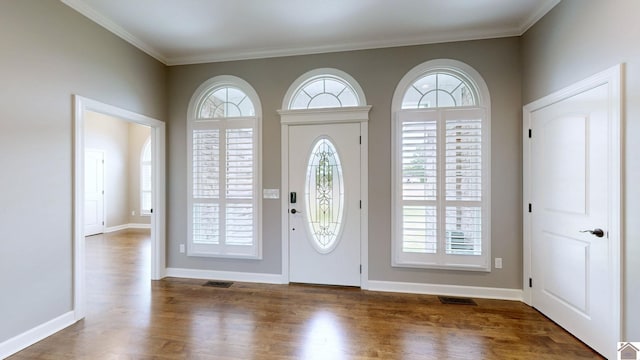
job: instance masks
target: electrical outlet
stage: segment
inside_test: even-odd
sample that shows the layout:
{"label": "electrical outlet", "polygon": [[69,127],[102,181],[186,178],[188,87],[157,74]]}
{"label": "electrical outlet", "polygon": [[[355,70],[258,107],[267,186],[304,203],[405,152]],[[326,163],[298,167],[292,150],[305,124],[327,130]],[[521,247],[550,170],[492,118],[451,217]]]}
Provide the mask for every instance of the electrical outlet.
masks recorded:
{"label": "electrical outlet", "polygon": [[185,253],[185,244],[181,244],[180,243],[179,248],[180,253]]}
{"label": "electrical outlet", "polygon": [[494,265],[496,269],[501,269],[502,267],[502,258],[495,258],[495,263]]}

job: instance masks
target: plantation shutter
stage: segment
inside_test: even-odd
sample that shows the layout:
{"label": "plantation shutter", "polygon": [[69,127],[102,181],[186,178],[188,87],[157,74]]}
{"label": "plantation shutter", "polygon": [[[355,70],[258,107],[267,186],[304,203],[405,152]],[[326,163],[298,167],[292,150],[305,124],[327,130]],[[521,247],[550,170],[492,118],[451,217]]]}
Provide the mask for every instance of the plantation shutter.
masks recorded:
{"label": "plantation shutter", "polygon": [[446,254],[457,255],[482,255],[482,115],[476,111],[456,111],[445,111],[445,140],[446,144],[445,155],[445,200]]}
{"label": "plantation shutter", "polygon": [[255,155],[256,137],[254,118],[234,118],[225,120],[196,122],[192,131],[192,206],[191,253],[205,256],[252,257],[257,251],[256,239],[257,235],[256,224],[256,171],[257,167]]}
{"label": "plantation shutter", "polygon": [[254,230],[253,204],[254,190],[254,161],[253,128],[240,128],[238,129],[226,129],[226,198],[225,219],[226,243],[230,245],[251,246],[253,242]]}
{"label": "plantation shutter", "polygon": [[220,133],[219,129],[194,129],[193,134],[192,154],[193,204],[192,243],[197,244],[220,244],[219,221],[220,217],[219,176]]}
{"label": "plantation shutter", "polygon": [[438,249],[438,223],[437,208],[438,190],[437,186],[438,170],[438,151],[437,112],[432,111],[403,112],[401,123],[401,147],[402,167],[401,171],[402,187],[402,251],[406,253],[436,253]]}
{"label": "plantation shutter", "polygon": [[396,179],[403,181],[397,189],[397,205],[400,216],[398,223],[401,240],[398,257],[404,264],[474,266],[484,263],[482,238],[483,200],[482,184],[483,176],[483,110],[478,108],[459,109],[405,110],[398,113],[397,127],[400,162]]}

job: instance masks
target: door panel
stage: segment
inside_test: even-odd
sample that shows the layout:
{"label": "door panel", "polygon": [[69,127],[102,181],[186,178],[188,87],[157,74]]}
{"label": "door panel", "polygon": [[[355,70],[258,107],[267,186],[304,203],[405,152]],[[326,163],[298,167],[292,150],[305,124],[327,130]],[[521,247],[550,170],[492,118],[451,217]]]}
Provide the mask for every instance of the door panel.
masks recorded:
{"label": "door panel", "polygon": [[[608,141],[608,89],[606,83],[532,112],[531,121],[532,130],[531,149],[531,197],[533,209],[531,218],[532,240],[531,248],[533,288],[532,293],[533,306],[602,354],[609,354],[617,339],[612,339],[613,295],[612,275],[614,270],[609,260],[610,245],[607,233],[609,225],[608,155],[610,150]],[[592,230],[597,228],[604,230],[604,236],[598,237],[583,230]]]}
{"label": "door panel", "polygon": [[554,297],[554,300],[562,302],[576,310],[586,315],[587,309],[588,280],[589,243],[578,239],[546,233],[543,235],[549,257],[546,266],[551,271],[545,271],[543,280],[544,290],[548,296]]}
{"label": "door panel", "polygon": [[545,210],[556,212],[567,212],[579,214],[585,214],[586,198],[586,175],[587,159],[586,148],[588,139],[586,126],[588,120],[585,115],[579,116],[574,115],[566,116],[555,117],[552,121],[542,122],[543,132],[543,150],[554,160],[547,163],[545,184],[548,188],[545,193]]}
{"label": "door panel", "polygon": [[[339,285],[360,286],[360,147],[359,142],[360,124],[331,124],[329,125],[307,125],[291,126],[289,130],[289,215],[290,281],[294,282]],[[290,195],[295,193],[295,199]]]}

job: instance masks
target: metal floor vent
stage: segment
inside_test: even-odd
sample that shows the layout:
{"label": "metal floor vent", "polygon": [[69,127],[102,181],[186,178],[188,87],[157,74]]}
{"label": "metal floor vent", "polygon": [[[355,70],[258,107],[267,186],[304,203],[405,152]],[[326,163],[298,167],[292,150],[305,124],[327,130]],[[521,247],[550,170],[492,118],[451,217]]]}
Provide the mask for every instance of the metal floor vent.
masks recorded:
{"label": "metal floor vent", "polygon": [[441,303],[445,304],[464,305],[470,305],[477,306],[477,304],[473,299],[469,298],[454,297],[438,296],[439,299]]}
{"label": "metal floor vent", "polygon": [[224,288],[228,288],[232,286],[233,284],[233,282],[218,281],[207,281],[201,286],[209,287]]}

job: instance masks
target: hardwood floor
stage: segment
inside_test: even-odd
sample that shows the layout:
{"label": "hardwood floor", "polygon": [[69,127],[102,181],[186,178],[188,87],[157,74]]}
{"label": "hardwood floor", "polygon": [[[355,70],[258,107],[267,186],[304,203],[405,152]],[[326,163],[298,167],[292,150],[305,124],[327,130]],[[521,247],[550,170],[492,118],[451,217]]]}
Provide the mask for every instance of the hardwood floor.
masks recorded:
{"label": "hardwood floor", "polygon": [[8,359],[318,359],[326,360],[351,359],[592,359],[600,357],[586,346],[533,309],[519,302],[476,299],[478,306],[458,305],[444,305],[434,296],[372,292],[351,288],[298,285],[273,285],[246,283],[235,283],[229,288],[202,287],[204,281],[173,278],[149,282],[150,255],[148,231],[130,230],[87,238],[87,269],[88,311],[86,319],[14,355]]}

